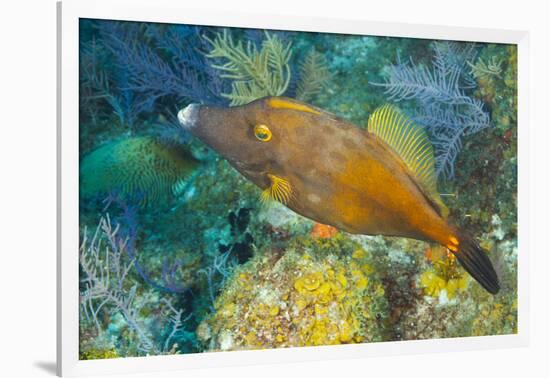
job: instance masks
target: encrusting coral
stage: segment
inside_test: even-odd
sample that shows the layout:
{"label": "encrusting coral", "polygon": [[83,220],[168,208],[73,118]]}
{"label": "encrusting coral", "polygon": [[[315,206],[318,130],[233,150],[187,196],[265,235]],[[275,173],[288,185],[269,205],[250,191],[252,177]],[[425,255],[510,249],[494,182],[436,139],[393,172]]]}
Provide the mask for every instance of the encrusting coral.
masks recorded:
{"label": "encrusting coral", "polygon": [[199,326],[199,337],[209,350],[230,350],[298,346],[325,345],[374,341],[381,341],[383,328],[381,320],[385,316],[386,306],[383,286],[369,263],[370,255],[357,244],[343,237],[336,236],[330,239],[320,239],[302,238],[285,251],[283,256],[268,251],[264,254],[258,254],[248,263],[239,267],[234,276],[227,284],[215,304],[215,312]]}
{"label": "encrusting coral", "polygon": [[454,298],[459,291],[464,291],[469,286],[469,277],[464,270],[460,269],[455,257],[451,254],[435,253],[430,251],[439,247],[435,247],[430,250],[429,258],[432,260],[432,267],[424,271],[419,277],[420,285],[423,289],[424,294],[429,296],[438,298],[442,296],[449,299]]}

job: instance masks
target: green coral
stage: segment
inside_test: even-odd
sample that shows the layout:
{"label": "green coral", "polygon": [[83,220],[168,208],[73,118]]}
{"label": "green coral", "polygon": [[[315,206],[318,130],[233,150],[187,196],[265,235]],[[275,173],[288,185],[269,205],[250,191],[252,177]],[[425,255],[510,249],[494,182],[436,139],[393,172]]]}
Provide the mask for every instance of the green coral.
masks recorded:
{"label": "green coral", "polygon": [[511,296],[496,298],[488,298],[488,300],[481,303],[478,309],[477,315],[472,322],[471,335],[474,336],[493,335],[506,334],[513,334],[517,333],[517,299]]}
{"label": "green coral", "polygon": [[484,78],[492,76],[500,77],[502,70],[502,61],[493,56],[486,61],[480,58],[478,60],[475,65],[470,62],[467,62],[471,69],[471,74],[476,78]]}
{"label": "green coral", "polygon": [[[326,239],[314,240],[306,236],[292,241],[282,257],[272,251],[256,255],[254,259],[239,268],[216,301],[215,312],[200,325],[198,333],[209,350],[230,350],[298,346],[303,346],[382,341],[382,328],[380,319],[387,315],[387,306],[384,289],[378,277],[373,273],[368,252],[363,250],[359,244],[344,237],[335,237],[327,244]],[[339,252],[331,253],[336,243]]]}
{"label": "green coral", "polygon": [[106,359],[118,358],[119,356],[115,349],[111,349],[91,349],[83,351],[80,352],[79,359],[82,360]]}
{"label": "green coral", "polygon": [[290,61],[292,53],[290,42],[286,44],[275,35],[265,32],[265,37],[260,50],[250,40],[244,45],[241,41],[235,42],[230,34],[225,29],[223,33],[218,33],[214,39],[204,37],[210,44],[212,49],[206,56],[213,59],[222,59],[227,61],[223,64],[217,64],[211,65],[224,73],[219,76],[233,80],[231,93],[224,93],[221,95],[231,100],[231,105],[239,105],[246,104],[256,99],[267,96],[279,96],[285,93],[289,85],[291,76]]}
{"label": "green coral", "polygon": [[472,66],[472,71],[476,78],[479,88],[477,93],[491,109],[491,118],[501,133],[507,130],[514,129],[517,121],[517,47],[513,45],[508,46],[494,45],[490,44],[482,52],[479,57],[476,64]]}
{"label": "green coral", "polygon": [[314,48],[311,48],[300,67],[300,79],[297,85],[296,92],[296,99],[306,102],[310,101],[316,97],[326,85],[331,75],[324,55],[320,53]]}

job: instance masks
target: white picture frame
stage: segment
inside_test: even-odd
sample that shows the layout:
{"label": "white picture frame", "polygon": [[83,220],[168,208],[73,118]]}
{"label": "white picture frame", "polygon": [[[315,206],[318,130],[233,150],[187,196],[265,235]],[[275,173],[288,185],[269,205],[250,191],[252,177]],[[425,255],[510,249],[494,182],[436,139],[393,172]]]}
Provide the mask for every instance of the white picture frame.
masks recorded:
{"label": "white picture frame", "polygon": [[[529,274],[528,177],[528,142],[529,124],[528,115],[529,37],[527,32],[519,31],[370,22],[366,21],[296,17],[268,14],[256,14],[203,11],[189,8],[174,1],[156,0],[68,1],[58,2],[58,64],[57,68],[58,86],[58,157],[57,197],[58,203],[57,298],[57,373],[61,376],[74,376],[179,370],[183,369],[311,360],[338,359],[400,354],[444,352],[524,346],[528,345],[529,325]],[[79,176],[78,121],[78,66],[79,18],[88,18],[254,28],[421,38],[517,44],[518,48],[518,294],[518,333],[513,335],[473,337],[314,347],[160,356],[83,361],[79,360],[79,295],[78,291],[79,207],[78,180]]]}

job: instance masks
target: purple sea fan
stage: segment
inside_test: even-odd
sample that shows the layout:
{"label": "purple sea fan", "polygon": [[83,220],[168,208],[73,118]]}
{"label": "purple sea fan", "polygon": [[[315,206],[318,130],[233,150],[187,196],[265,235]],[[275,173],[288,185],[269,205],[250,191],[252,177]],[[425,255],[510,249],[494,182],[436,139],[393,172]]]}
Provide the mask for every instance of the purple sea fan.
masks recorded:
{"label": "purple sea fan", "polygon": [[102,102],[109,105],[111,111],[116,117],[119,123],[133,130],[141,114],[152,110],[154,103],[154,99],[142,93],[136,93],[128,87],[128,75],[123,69],[110,67],[108,63],[108,52],[100,41],[94,39],[82,44],[80,52],[80,94],[81,107],[95,124],[98,120],[100,112],[96,111]]}
{"label": "purple sea fan", "polygon": [[200,50],[204,43],[195,27],[164,26],[106,21],[99,24],[101,35],[107,47],[116,58],[117,65],[124,68],[128,74],[128,87],[137,92],[146,93],[155,100],[169,95],[180,102],[196,102],[216,104],[222,104],[226,102],[220,95],[224,84],[215,70],[211,68],[203,54]]}
{"label": "purple sea fan", "polygon": [[482,102],[469,96],[466,91],[475,88],[476,83],[467,69],[467,63],[475,58],[476,52],[475,45],[455,42],[433,42],[432,47],[434,54],[431,67],[415,63],[411,60],[406,63],[402,63],[398,56],[397,64],[387,67],[387,77],[385,83],[371,83],[383,88],[389,100],[400,102],[411,100],[415,106],[414,118],[417,123],[427,128],[435,149],[437,175],[449,179],[454,176],[454,167],[457,155],[462,147],[462,137],[476,133],[491,125],[489,114],[485,110]]}

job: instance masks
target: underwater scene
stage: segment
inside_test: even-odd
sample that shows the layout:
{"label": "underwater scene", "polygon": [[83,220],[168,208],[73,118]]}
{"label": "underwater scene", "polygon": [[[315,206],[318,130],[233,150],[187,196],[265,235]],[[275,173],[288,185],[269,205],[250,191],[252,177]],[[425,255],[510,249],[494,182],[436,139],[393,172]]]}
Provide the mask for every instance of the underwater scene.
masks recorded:
{"label": "underwater scene", "polygon": [[125,357],[510,334],[517,332],[517,46],[436,40],[81,19],[79,40],[80,258],[80,360]]}

